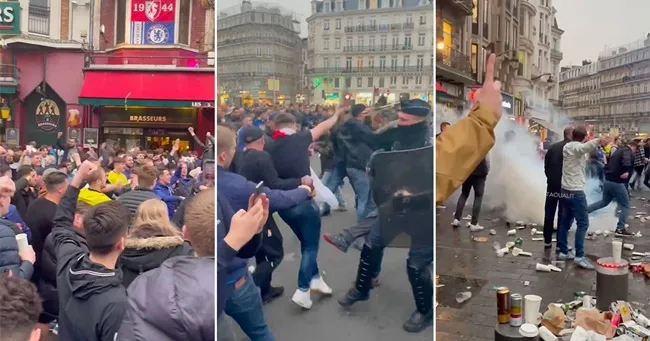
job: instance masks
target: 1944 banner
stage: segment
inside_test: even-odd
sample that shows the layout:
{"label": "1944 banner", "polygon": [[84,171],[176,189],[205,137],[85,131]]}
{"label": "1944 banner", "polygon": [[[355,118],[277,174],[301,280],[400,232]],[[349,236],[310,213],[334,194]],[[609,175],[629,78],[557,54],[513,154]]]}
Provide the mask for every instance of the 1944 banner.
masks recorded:
{"label": "1944 banner", "polygon": [[170,22],[175,22],[176,0],[131,0],[131,22],[153,22],[157,23]]}

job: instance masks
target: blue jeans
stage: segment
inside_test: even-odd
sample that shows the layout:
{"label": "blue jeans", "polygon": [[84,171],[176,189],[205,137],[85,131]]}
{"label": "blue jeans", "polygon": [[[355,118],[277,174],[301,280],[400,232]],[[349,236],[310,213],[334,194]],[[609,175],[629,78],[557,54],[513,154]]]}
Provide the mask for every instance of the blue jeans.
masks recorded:
{"label": "blue jeans", "polygon": [[576,257],[580,258],[584,256],[584,244],[585,238],[589,225],[586,196],[584,191],[568,191],[562,188],[560,200],[563,202],[560,206],[562,210],[560,225],[557,232],[557,242],[558,252],[564,254],[568,254],[568,235],[573,219],[575,219],[577,225],[577,229],[575,237],[575,245]]}
{"label": "blue jeans", "polygon": [[225,313],[234,319],[251,341],[275,341],[274,335],[272,335],[264,318],[263,305],[260,293],[251,276],[248,273],[244,278],[244,282],[239,288],[235,288],[236,283],[230,284],[227,293],[228,297],[225,307]]}
{"label": "blue jeans", "polygon": [[[343,177],[341,177],[340,180],[340,184],[332,191],[334,195],[335,195],[339,205],[341,207],[345,206],[345,202],[340,190],[341,185],[342,187],[343,181]],[[325,171],[321,180],[322,184],[329,188],[328,184],[332,176],[332,171]],[[332,187],[334,186],[333,184]]]}
{"label": "blue jeans", "polygon": [[617,183],[605,180],[603,188],[603,199],[592,204],[587,209],[588,213],[601,209],[609,205],[612,200],[616,201],[620,209],[619,219],[617,225],[617,229],[624,229],[630,207],[630,200],[626,185],[625,183]]}
{"label": "blue jeans", "polygon": [[[340,194],[339,188],[344,185],[344,180],[346,173],[343,163],[340,163],[335,166],[323,176],[323,184],[331,191],[336,195],[337,191]],[[325,211],[329,211],[330,207],[326,202],[323,207]],[[330,174],[329,175],[326,180],[326,174]],[[336,199],[339,199],[338,195]],[[342,202],[339,200],[339,204]]]}
{"label": "blue jeans", "polygon": [[356,196],[356,202],[357,220],[360,222],[371,212],[377,209],[371,193],[369,177],[365,170],[361,170],[352,168],[347,168],[345,169]]}
{"label": "blue jeans", "polygon": [[281,218],[287,223],[301,243],[301,259],[298,277],[298,288],[305,291],[309,289],[311,280],[319,276],[319,271],[317,261],[318,251],[320,239],[321,224],[320,211],[317,205],[313,200],[309,200],[292,208],[278,212]]}

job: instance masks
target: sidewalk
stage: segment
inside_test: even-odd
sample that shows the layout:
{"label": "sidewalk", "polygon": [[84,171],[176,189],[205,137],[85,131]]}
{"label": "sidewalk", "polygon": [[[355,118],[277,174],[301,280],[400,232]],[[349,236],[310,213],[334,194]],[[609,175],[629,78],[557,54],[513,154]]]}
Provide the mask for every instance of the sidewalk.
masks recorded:
{"label": "sidewalk", "polygon": [[[577,269],[572,262],[567,262],[563,271],[550,273],[536,272],[535,267],[536,263],[549,264],[555,253],[555,249],[544,251],[542,241],[531,241],[531,226],[517,232],[517,236],[523,239],[522,250],[533,253],[532,257],[506,255],[506,257],[498,258],[492,244],[497,241],[502,245],[515,238],[506,235],[508,228],[504,220],[498,218],[498,213],[483,213],[479,222],[485,229],[471,236],[488,237],[488,243],[472,241],[465,220],[458,229],[451,226],[454,207],[449,206],[437,210],[436,237],[436,271],[440,278],[441,287],[437,289],[437,309],[436,340],[441,341],[470,340],[475,341],[494,340],[494,327],[496,323],[496,287],[505,286],[509,288],[511,293],[536,294],[543,298],[542,313],[549,303],[572,301],[575,291],[583,291],[595,296],[596,271]],[[642,223],[637,219],[628,221],[631,231],[640,231],[644,236],[640,238],[626,238],[625,243],[634,243],[634,252],[650,252],[650,222]],[[611,233],[608,237],[599,236],[594,240],[587,240],[584,247],[588,258],[594,261],[598,258],[611,255],[611,242],[613,237]],[[647,306],[650,295],[650,288],[641,274],[630,275],[629,301],[635,301]],[[460,304],[456,300],[456,294],[466,291],[472,292],[472,298]],[[638,207],[629,213],[633,215],[638,211],[648,211],[641,200],[633,199],[632,206]],[[493,236],[489,234],[489,229],[495,229],[497,234]],[[469,214],[472,205],[467,205],[465,215]],[[624,258],[630,255],[632,251],[624,251]],[[568,239],[573,246],[573,232]],[[537,230],[544,229],[538,225]]]}

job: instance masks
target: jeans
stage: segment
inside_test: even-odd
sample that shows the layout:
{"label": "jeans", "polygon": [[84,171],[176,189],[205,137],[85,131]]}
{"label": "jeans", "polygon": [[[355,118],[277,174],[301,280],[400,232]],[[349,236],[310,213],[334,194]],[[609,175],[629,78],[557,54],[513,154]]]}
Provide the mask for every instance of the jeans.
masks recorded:
{"label": "jeans", "polygon": [[365,170],[361,170],[352,168],[347,168],[345,169],[356,196],[356,201],[357,221],[362,221],[371,212],[377,209],[371,193],[369,177]]}
{"label": "jeans", "polygon": [[478,220],[480,213],[486,180],[487,176],[472,176],[470,175],[462,185],[461,194],[458,200],[454,217],[459,220],[462,219],[462,213],[472,188],[474,189],[474,199],[472,211],[471,222],[472,226],[478,224]]}
{"label": "jeans", "polygon": [[558,227],[562,220],[562,211],[563,203],[560,199],[561,192],[561,188],[552,188],[547,185],[546,199],[545,204],[544,227],[543,233],[544,235],[544,241],[547,245],[552,243],[552,236],[554,232],[554,228],[556,209],[558,212]]}
{"label": "jeans", "polygon": [[619,215],[619,219],[617,225],[617,229],[624,229],[630,207],[630,200],[625,183],[617,183],[605,180],[603,190],[603,198],[599,201],[590,205],[587,209],[588,213],[601,209],[609,205],[612,200],[616,201],[621,211]]}
{"label": "jeans", "polygon": [[311,280],[320,276],[317,261],[318,251],[320,239],[321,224],[320,211],[317,205],[312,199],[308,201],[288,209],[279,212],[280,217],[287,223],[301,243],[301,259],[298,277],[298,288],[304,291],[309,290]]}
{"label": "jeans", "polygon": [[[336,186],[335,190],[332,191],[341,207],[345,206],[345,202],[340,190],[340,187],[343,183],[343,177],[341,177],[340,180],[339,184]],[[332,171],[325,171],[321,179],[321,181],[325,186],[329,188],[328,184],[330,180],[331,178],[332,180]]]}
{"label": "jeans", "polygon": [[584,244],[585,238],[589,224],[586,195],[583,191],[568,191],[562,188],[560,201],[561,199],[562,218],[557,233],[557,245],[558,249],[556,252],[564,254],[568,254],[568,235],[573,219],[576,219],[577,229],[575,239],[575,245],[576,257],[580,258],[584,256]]}
{"label": "jeans", "polygon": [[[330,173],[326,180],[324,175],[323,180],[323,185],[325,186],[336,195],[337,191],[340,194],[339,188],[344,184],[344,179],[346,175],[344,164],[340,163],[336,165],[329,171],[325,173]],[[330,210],[330,206],[326,203],[324,203],[323,206],[324,211],[326,212]],[[339,205],[341,202],[339,200]],[[338,195],[337,198],[338,201]]]}
{"label": "jeans", "polygon": [[253,341],[275,341],[274,335],[272,335],[264,318],[263,305],[259,290],[251,277],[248,273],[244,278],[244,282],[239,288],[235,288],[236,283],[230,284],[228,288],[228,297],[225,308],[225,313],[231,317],[237,322],[244,333]]}
{"label": "jeans", "polygon": [[634,169],[634,173],[630,181],[630,186],[633,190],[638,185],[640,190],[642,179],[644,167],[645,166],[635,166]]}
{"label": "jeans", "polygon": [[590,160],[587,166],[587,172],[586,172],[589,178],[595,178],[599,179],[602,183],[604,180],[604,166],[599,162],[594,160]]}

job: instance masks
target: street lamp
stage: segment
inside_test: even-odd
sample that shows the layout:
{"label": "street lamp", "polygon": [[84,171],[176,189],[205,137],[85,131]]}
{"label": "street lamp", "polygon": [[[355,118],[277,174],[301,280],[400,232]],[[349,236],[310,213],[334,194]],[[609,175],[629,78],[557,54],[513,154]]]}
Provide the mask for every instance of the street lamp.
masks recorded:
{"label": "street lamp", "polygon": [[3,103],[2,107],[0,109],[0,115],[3,120],[9,120],[11,119],[10,114],[10,108],[6,100],[4,100]]}
{"label": "street lamp", "polygon": [[444,41],[439,41],[436,46],[438,50],[443,50],[445,47]]}

